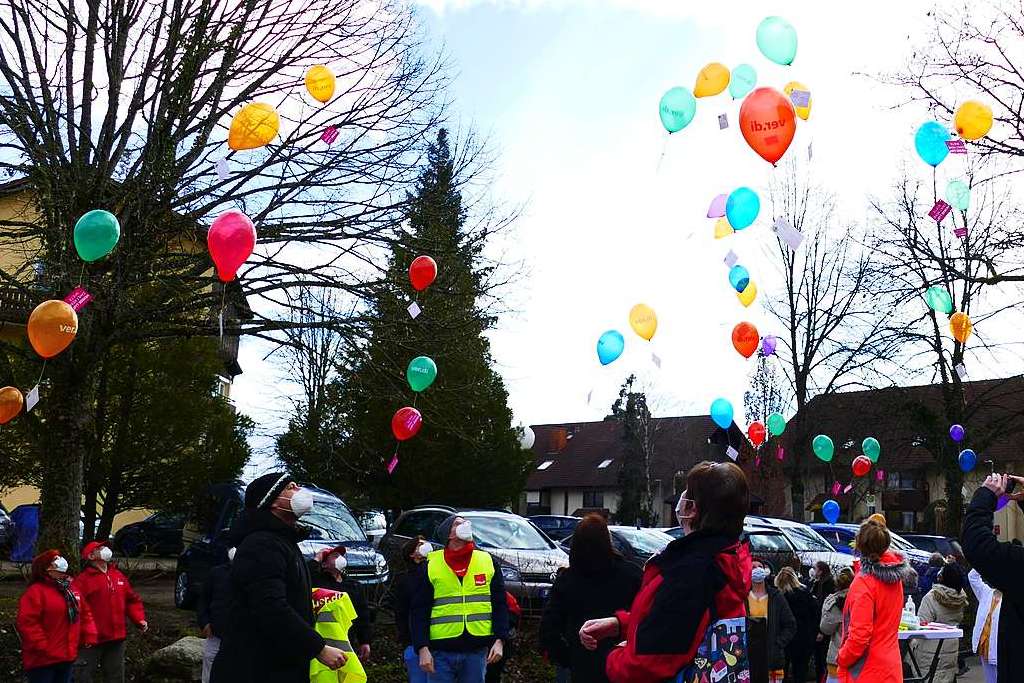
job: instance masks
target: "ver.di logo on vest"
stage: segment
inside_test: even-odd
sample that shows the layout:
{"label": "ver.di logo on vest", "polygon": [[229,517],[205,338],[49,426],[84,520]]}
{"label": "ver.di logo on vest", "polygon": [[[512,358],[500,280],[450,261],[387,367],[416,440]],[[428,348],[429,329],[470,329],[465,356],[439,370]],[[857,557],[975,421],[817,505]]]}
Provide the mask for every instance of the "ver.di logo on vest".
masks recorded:
{"label": "ver.di logo on vest", "polygon": [[474,581],[476,586],[482,586],[486,584],[486,578],[485,574],[475,574],[474,577]]}

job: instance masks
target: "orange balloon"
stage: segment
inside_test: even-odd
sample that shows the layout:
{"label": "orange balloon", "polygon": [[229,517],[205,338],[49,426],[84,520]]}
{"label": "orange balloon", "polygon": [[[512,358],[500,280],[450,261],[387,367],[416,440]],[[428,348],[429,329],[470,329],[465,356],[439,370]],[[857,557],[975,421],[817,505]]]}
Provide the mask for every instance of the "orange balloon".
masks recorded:
{"label": "orange balloon", "polygon": [[21,391],[15,387],[7,386],[0,389],[0,424],[5,424],[9,422],[20,413],[24,404],[24,400]]}
{"label": "orange balloon", "polygon": [[764,87],[756,89],[745,98],[740,110],[740,125],[743,136],[749,146],[769,163],[776,164],[786,152],[794,137],[796,128],[794,107],[783,94],[771,88]]}
{"label": "orange balloon", "polygon": [[962,312],[955,312],[950,319],[950,327],[953,337],[963,345],[973,332],[973,326],[972,322],[967,314]]}
{"label": "orange balloon", "polygon": [[732,342],[734,347],[740,354],[746,358],[750,358],[756,351],[759,345],[760,341],[759,333],[754,325],[748,322],[741,322],[735,326],[732,332]]}
{"label": "orange balloon", "polygon": [[46,359],[51,358],[59,354],[73,342],[77,333],[78,325],[77,315],[73,308],[64,301],[56,300],[48,300],[38,305],[31,314],[28,323],[28,335],[30,343],[37,354]]}

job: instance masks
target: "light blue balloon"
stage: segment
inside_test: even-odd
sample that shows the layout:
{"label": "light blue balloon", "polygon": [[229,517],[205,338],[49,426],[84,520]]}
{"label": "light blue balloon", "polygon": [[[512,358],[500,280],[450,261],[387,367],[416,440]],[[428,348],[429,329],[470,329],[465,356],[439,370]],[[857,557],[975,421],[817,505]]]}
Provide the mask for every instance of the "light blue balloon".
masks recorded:
{"label": "light blue balloon", "polygon": [[759,50],[770,60],[778,64],[786,66],[792,63],[796,55],[798,42],[796,30],[788,21],[776,16],[766,17],[759,25],[756,34],[756,40]]}
{"label": "light blue balloon", "polygon": [[609,330],[602,334],[599,339],[597,345],[597,351],[598,357],[602,365],[607,365],[613,362],[620,357],[624,350],[625,341],[623,335],[619,332],[615,330]]}
{"label": "light blue balloon", "polygon": [[686,87],[674,87],[667,91],[662,97],[659,104],[659,114],[663,125],[669,133],[674,133],[683,129],[693,120],[696,110],[696,99]]}
{"label": "light blue balloon", "polygon": [[951,139],[951,135],[943,126],[936,122],[930,121],[921,125],[915,135],[915,148],[918,154],[925,162],[934,167],[939,165],[950,153],[945,141]]}
{"label": "light blue balloon", "polygon": [[760,208],[760,201],[758,195],[751,189],[747,187],[740,187],[729,195],[726,205],[726,216],[731,226],[737,231],[742,230],[751,225],[758,216]]}
{"label": "light blue balloon", "polygon": [[750,279],[748,271],[741,265],[734,265],[729,272],[729,281],[731,286],[738,292],[743,292],[749,283]]}
{"label": "light blue balloon", "polygon": [[825,501],[822,507],[822,513],[825,519],[831,524],[835,524],[840,516],[840,505],[834,500],[830,499]]}
{"label": "light blue balloon", "polygon": [[750,64],[741,64],[732,70],[730,77],[729,92],[733,99],[738,99],[742,98],[754,88],[757,82],[757,75],[755,70]]}
{"label": "light blue balloon", "polygon": [[723,398],[719,398],[714,400],[711,405],[710,414],[713,421],[720,427],[724,429],[729,429],[733,422],[733,407],[729,401]]}

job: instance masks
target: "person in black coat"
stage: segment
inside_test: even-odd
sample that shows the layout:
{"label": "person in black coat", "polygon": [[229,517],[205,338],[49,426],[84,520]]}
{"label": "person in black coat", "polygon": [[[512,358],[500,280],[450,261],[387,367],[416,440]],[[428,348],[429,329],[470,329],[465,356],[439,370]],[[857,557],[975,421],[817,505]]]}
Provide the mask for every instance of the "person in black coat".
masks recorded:
{"label": "person in black coat", "polygon": [[297,526],[298,519],[312,508],[312,494],[300,488],[286,473],[272,473],[256,479],[245,489],[245,515],[232,533],[237,548],[230,575],[231,603],[227,629],[214,665],[211,680],[215,683],[308,683],[311,659],[316,658],[332,670],[344,665],[347,656],[339,649],[328,645],[315,629],[310,575],[297,543],[304,539],[303,530]]}
{"label": "person in black coat", "polygon": [[349,633],[349,638],[361,662],[365,663],[370,659],[375,613],[369,606],[363,586],[347,577],[346,569],[347,563],[345,556],[347,549],[343,546],[321,551],[308,563],[313,587],[347,593],[357,614]]}
{"label": "person in black coat", "polygon": [[410,630],[410,612],[412,597],[418,582],[423,580],[419,573],[425,571],[424,561],[433,547],[421,536],[417,536],[404,543],[401,552],[403,573],[395,578],[394,592],[392,600],[397,636],[397,641],[402,652],[403,662],[406,669],[409,683],[427,683],[427,674],[420,669],[418,655],[412,646],[412,638]]}
{"label": "person in black coat", "polygon": [[205,642],[203,654],[202,683],[209,683],[211,677],[213,663],[219,651],[221,641],[228,628],[228,623],[230,616],[231,592],[230,577],[230,562],[236,551],[232,547],[228,552],[229,562],[213,567],[203,584],[197,607],[197,621]]}
{"label": "person in black coat", "polygon": [[1009,683],[1019,681],[1024,668],[1024,649],[1019,646],[1024,636],[1024,547],[999,541],[993,531],[994,512],[1000,496],[1004,495],[1010,482],[1015,482],[1017,491],[1008,496],[1019,503],[1024,499],[1024,478],[1010,475],[991,474],[975,493],[965,513],[961,541],[966,559],[989,586],[1002,592],[998,631],[997,650],[998,654],[997,683]]}
{"label": "person in black coat", "polygon": [[614,616],[617,611],[629,609],[640,587],[642,578],[640,569],[625,560],[613,549],[607,523],[600,515],[589,515],[576,526],[570,551],[570,566],[560,571],[551,590],[551,596],[543,611],[539,632],[541,650],[556,666],[570,668],[572,683],[606,683],[605,658],[613,643],[607,641],[601,651],[591,651],[583,648],[578,634],[583,624],[592,619]]}
{"label": "person in black coat", "polygon": [[[820,622],[821,612],[825,599],[836,591],[836,583],[828,563],[818,560],[810,571],[811,585],[810,590],[816,601]],[[815,681],[823,681],[827,672],[827,655],[830,639],[816,630],[814,651],[815,671]]]}
{"label": "person in black coat", "polygon": [[816,642],[816,637],[819,633],[820,608],[810,590],[804,587],[794,571],[788,567],[782,569],[775,579],[775,585],[783,594],[796,622],[796,633],[785,649],[789,672],[794,683],[806,683],[808,664]]}
{"label": "person in black coat", "polygon": [[754,558],[752,562],[751,591],[747,598],[748,628],[748,646],[751,683],[768,683],[783,680],[786,657],[786,648],[796,634],[796,623],[788,603],[783,595],[769,579],[771,570],[761,560]]}

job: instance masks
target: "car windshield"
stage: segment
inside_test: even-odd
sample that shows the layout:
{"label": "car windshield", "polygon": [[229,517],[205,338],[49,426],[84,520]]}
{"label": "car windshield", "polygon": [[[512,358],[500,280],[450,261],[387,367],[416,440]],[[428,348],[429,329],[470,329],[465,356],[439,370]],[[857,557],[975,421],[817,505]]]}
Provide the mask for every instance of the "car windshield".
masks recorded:
{"label": "car windshield", "polygon": [[672,539],[664,534],[635,529],[619,529],[614,532],[634,549],[640,553],[652,555],[662,551]]}
{"label": "car windshield", "polygon": [[320,495],[314,494],[314,505],[311,511],[301,518],[300,524],[310,528],[310,540],[366,541],[365,534],[347,507],[335,499]]}
{"label": "car windshield", "polygon": [[893,546],[899,551],[918,550],[910,542],[894,533],[890,532],[891,544]]}
{"label": "car windshield", "polygon": [[752,548],[756,552],[791,552],[792,549],[785,536],[780,533],[768,532],[755,532],[749,534],[748,538]]}
{"label": "car windshield", "polygon": [[474,539],[475,543],[482,547],[512,550],[547,550],[552,547],[536,528],[525,520],[511,515],[498,517],[465,515],[465,518],[472,522]]}
{"label": "car windshield", "polygon": [[797,551],[808,552],[831,552],[833,549],[816,532],[809,528],[797,526],[786,526],[785,530],[790,539],[793,543]]}

